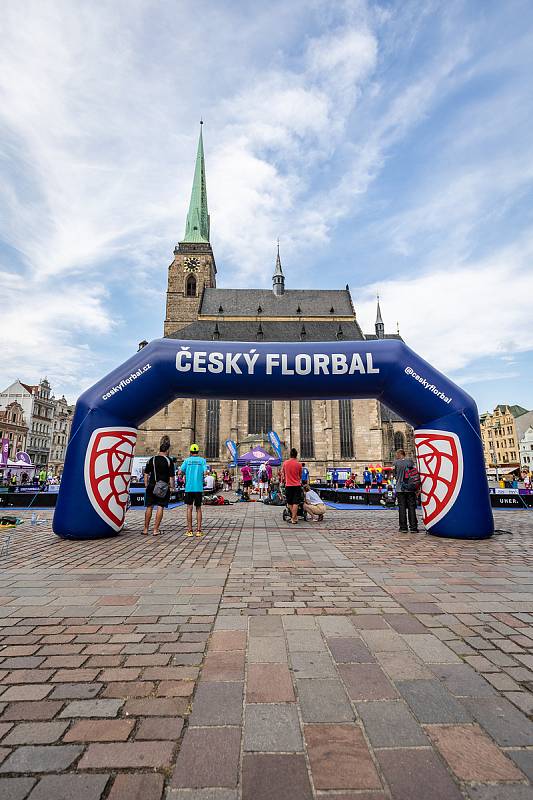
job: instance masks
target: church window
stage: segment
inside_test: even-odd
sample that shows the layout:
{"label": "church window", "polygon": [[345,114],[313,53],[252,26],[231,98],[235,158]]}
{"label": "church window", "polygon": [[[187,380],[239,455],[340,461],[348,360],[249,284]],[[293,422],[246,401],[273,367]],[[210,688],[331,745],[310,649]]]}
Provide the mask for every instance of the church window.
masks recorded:
{"label": "church window", "polygon": [[196,297],[196,292],[197,285],[196,278],[192,275],[188,275],[186,282],[186,292],[185,290],[186,297]]}
{"label": "church window", "polygon": [[272,400],[250,400],[248,403],[248,434],[268,433],[272,428]]}
{"label": "church window", "polygon": [[341,458],[354,458],[352,418],[351,411],[351,399],[343,399],[338,401],[339,405],[340,435],[340,440]]}
{"label": "church window", "polygon": [[405,441],[403,433],[399,431],[397,431],[394,435],[394,449],[397,450],[401,449],[404,450],[405,448]]}
{"label": "church window", "polygon": [[220,401],[217,399],[209,399],[207,402],[206,440],[205,454],[207,459],[217,459],[219,456],[219,437],[220,415]]}
{"label": "church window", "polygon": [[312,414],[312,401],[307,399],[299,400],[300,426],[300,454],[302,459],[314,457],[313,419]]}

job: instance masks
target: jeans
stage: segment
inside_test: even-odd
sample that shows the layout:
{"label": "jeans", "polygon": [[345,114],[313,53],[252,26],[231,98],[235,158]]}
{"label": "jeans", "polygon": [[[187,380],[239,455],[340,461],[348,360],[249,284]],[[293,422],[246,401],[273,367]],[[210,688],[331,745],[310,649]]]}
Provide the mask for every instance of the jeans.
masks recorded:
{"label": "jeans", "polygon": [[405,492],[401,491],[397,492],[399,515],[399,526],[400,530],[407,530],[407,516],[409,521],[409,529],[412,531],[417,530],[416,503],[416,492]]}

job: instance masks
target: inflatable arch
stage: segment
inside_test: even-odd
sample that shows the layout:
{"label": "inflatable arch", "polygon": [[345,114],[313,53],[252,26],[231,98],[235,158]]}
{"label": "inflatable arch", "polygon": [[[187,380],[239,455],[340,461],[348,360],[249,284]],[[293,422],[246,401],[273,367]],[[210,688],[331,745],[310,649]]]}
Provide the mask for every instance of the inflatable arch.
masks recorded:
{"label": "inflatable arch", "polygon": [[173,399],[191,397],[237,399],[292,399],[375,398],[382,401],[413,425],[421,478],[424,523],[430,534],[463,539],[488,538],[493,532],[493,521],[485,472],[477,408],[472,398],[413,352],[400,340],[352,341],[293,343],[247,343],[161,339],[152,342],[84,393],[77,401],[53,525],[54,532],[63,538],[92,539],[115,535],[124,526],[131,466],[138,426]]}

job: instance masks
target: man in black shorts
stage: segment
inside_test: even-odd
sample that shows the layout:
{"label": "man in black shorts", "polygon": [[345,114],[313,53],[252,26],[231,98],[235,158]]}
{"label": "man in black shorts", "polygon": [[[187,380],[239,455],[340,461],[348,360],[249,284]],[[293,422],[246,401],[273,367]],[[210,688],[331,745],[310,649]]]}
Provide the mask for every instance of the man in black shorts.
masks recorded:
{"label": "man in black shorts", "polygon": [[189,538],[193,536],[192,523],[192,511],[193,503],[196,508],[197,527],[196,536],[203,537],[202,526],[202,505],[204,482],[204,476],[208,470],[208,466],[206,460],[198,455],[199,449],[198,444],[192,444],[190,448],[190,456],[182,462],[180,469],[185,476],[185,501],[187,508],[187,530],[186,534]]}

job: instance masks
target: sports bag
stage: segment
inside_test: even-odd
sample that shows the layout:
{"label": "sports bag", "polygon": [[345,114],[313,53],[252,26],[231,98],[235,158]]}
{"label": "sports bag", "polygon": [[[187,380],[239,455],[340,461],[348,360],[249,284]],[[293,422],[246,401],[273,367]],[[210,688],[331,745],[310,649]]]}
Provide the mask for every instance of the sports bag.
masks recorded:
{"label": "sports bag", "polygon": [[[161,480],[157,480],[156,470],[155,455],[153,458],[153,463],[155,483],[153,490],[153,495],[161,499],[165,498],[169,489],[169,483],[165,481]],[[168,459],[165,455],[168,464],[169,463]]]}
{"label": "sports bag", "polygon": [[404,472],[403,480],[402,485],[402,491],[411,492],[418,492],[421,487],[421,481],[419,472],[416,466],[413,465],[412,467],[407,467]]}

